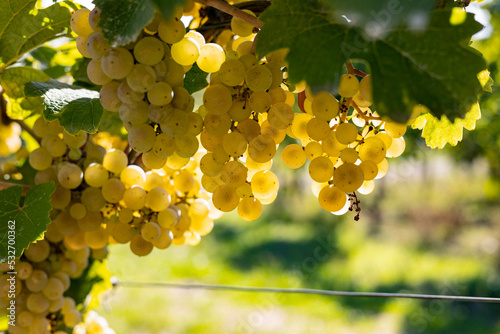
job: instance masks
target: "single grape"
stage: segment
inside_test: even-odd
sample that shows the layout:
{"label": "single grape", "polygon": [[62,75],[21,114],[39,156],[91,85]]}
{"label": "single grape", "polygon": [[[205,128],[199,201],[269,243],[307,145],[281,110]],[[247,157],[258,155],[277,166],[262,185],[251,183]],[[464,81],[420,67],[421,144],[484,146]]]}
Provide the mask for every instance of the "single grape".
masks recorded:
{"label": "single grape", "polygon": [[146,37],[139,40],[135,45],[133,51],[134,56],[136,61],[143,64],[148,65],[155,65],[163,59],[164,55],[164,47],[162,42],[158,39],[154,37]]}
{"label": "single grape", "polygon": [[148,124],[140,124],[135,127],[131,128],[128,135],[128,141],[131,147],[136,151],[141,153],[146,152],[152,149],[154,145],[156,139],[156,135],[154,129]]}
{"label": "single grape", "polygon": [[[200,45],[198,41],[196,41],[200,47],[200,54],[196,62],[199,68],[203,71],[209,73],[213,73],[219,71],[223,62],[225,61],[225,54],[223,48],[217,44],[211,43],[205,44]],[[190,37],[187,33],[185,37]]]}
{"label": "single grape", "polygon": [[74,189],[78,187],[82,182],[83,177],[83,173],[81,169],[78,165],[72,163],[68,163],[61,166],[58,173],[58,180],[61,185],[62,186],[69,189]]}
{"label": "single grape", "polygon": [[189,66],[196,62],[196,61],[200,55],[200,47],[193,38],[184,38],[178,42],[173,44],[171,48],[171,55],[174,60],[178,63],[184,66]]}
{"label": "single grape", "polygon": [[330,180],[333,176],[334,166],[331,160],[327,157],[323,156],[315,157],[311,162],[309,166],[309,174],[311,179],[319,183],[326,182]]}
{"label": "single grape", "polygon": [[131,53],[126,49],[122,47],[112,49],[108,50],[101,58],[102,69],[106,75],[114,79],[119,80],[126,78],[127,76],[132,70],[134,66],[134,59]]}
{"label": "single grape", "polygon": [[285,165],[290,168],[295,169],[299,168],[304,165],[307,159],[306,154],[302,146],[296,144],[292,144],[285,147],[282,152],[282,160]]}
{"label": "single grape", "polygon": [[347,202],[347,198],[345,193],[334,186],[330,184],[323,187],[319,193],[318,198],[321,207],[327,211],[331,212],[335,212],[341,210]]}
{"label": "single grape", "polygon": [[341,75],[338,93],[340,95],[343,97],[348,97],[346,98],[352,97],[358,92],[359,88],[359,82],[355,75],[347,74]]}
{"label": "single grape", "polygon": [[70,22],[71,28],[77,35],[86,37],[90,35],[93,31],[89,23],[90,9],[82,8],[77,10],[72,14]]}
{"label": "single grape", "polygon": [[215,207],[219,210],[223,212],[229,212],[235,209],[238,205],[240,200],[236,192],[234,187],[227,185],[221,185],[216,188],[213,194],[212,200]]}

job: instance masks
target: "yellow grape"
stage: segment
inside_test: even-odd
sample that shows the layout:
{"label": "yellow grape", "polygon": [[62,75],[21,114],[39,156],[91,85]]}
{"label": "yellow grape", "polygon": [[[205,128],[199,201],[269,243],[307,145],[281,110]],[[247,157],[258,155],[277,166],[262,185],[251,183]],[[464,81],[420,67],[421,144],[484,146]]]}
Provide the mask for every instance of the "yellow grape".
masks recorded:
{"label": "yellow grape", "polygon": [[101,189],[102,194],[106,201],[112,203],[117,203],[123,198],[123,194],[125,190],[125,186],[122,181],[116,178],[112,178],[105,181]]}
{"label": "yellow grape", "polygon": [[85,182],[89,185],[93,187],[101,187],[108,180],[108,176],[109,176],[108,172],[101,164],[97,163],[91,163],[86,169],[84,174]]}
{"label": "yellow grape", "polygon": [[159,249],[165,249],[169,247],[172,243],[173,239],[173,235],[171,231],[167,229],[161,229],[161,232],[159,238],[153,241],[152,242],[153,246]]}
{"label": "yellow grape", "polygon": [[264,92],[253,92],[250,96],[248,100],[248,103],[250,108],[257,113],[264,113],[268,111],[271,106],[272,102],[271,97],[268,92],[262,91]]}
{"label": "yellow grape", "polygon": [[171,198],[169,194],[165,189],[158,187],[151,189],[146,196],[146,205],[154,211],[158,211],[157,212],[165,210],[170,204]]}
{"label": "yellow grape", "polygon": [[276,152],[276,144],[271,136],[264,134],[262,134],[257,136],[251,140],[248,146],[248,153],[249,157],[255,161],[260,163],[264,163],[272,159]]}
{"label": "yellow grape", "polygon": [[101,212],[91,212],[89,211],[84,217],[78,220],[77,219],[78,226],[81,230],[86,231],[93,231],[98,230],[101,225],[103,221],[103,219],[100,213]]}
{"label": "yellow grape", "polygon": [[391,145],[387,150],[386,157],[392,158],[400,156],[404,151],[406,146],[405,141],[403,137],[399,137],[401,138],[393,138]]}
{"label": "yellow grape", "polygon": [[315,158],[320,156],[324,153],[322,145],[320,143],[313,141],[312,141],[305,146],[304,151],[305,149],[306,158],[310,160],[312,160]]}
{"label": "yellow grape", "polygon": [[134,66],[134,59],[132,54],[126,49],[122,47],[117,47],[119,48],[110,49],[102,56],[101,61],[102,69],[107,76],[114,79],[119,80],[126,78],[127,76],[132,70]]}
{"label": "yellow grape", "polygon": [[[246,37],[251,35],[253,31],[254,27],[253,25],[241,19],[234,16],[233,16],[231,20],[231,30],[237,35],[242,37]],[[256,17],[256,16],[252,11],[245,9],[243,11],[252,16]]]}
{"label": "yellow grape", "polygon": [[212,200],[215,207],[219,210],[223,212],[229,212],[233,210],[237,207],[240,200],[238,195],[237,195],[234,187],[224,184],[216,188],[213,194]]}
{"label": "yellow grape", "polygon": [[367,160],[360,163],[359,166],[362,169],[365,181],[373,180],[378,174],[378,167],[376,163],[370,160]]}
{"label": "yellow grape", "polygon": [[346,194],[333,185],[327,185],[323,187],[319,193],[318,198],[321,207],[327,211],[331,212],[335,212],[341,210],[347,202]]}
{"label": "yellow grape", "polygon": [[292,144],[285,147],[282,152],[282,160],[285,165],[290,168],[295,169],[299,168],[305,164],[306,160],[306,154],[302,146],[296,144]]}
{"label": "yellow grape", "polygon": [[221,179],[225,184],[235,188],[241,185],[246,181],[248,169],[242,163],[233,160],[226,163],[223,167],[221,171]]}
{"label": "yellow grape", "polygon": [[371,137],[364,139],[364,141],[359,147],[359,156],[362,161],[370,160],[378,164],[385,158],[386,152],[386,148],[384,142],[380,138],[376,137]]}
{"label": "yellow grape", "polygon": [[239,203],[237,209],[238,207],[238,213],[239,217],[246,221],[251,221],[255,220],[259,218],[262,212],[262,203],[257,199],[253,197],[248,197],[246,198],[242,198]]}
{"label": "yellow grape", "polygon": [[329,121],[334,118],[339,114],[339,104],[337,99],[330,94],[326,92],[320,92],[315,96],[311,106],[313,115],[319,119],[325,121]]}
{"label": "yellow grape", "polygon": [[319,183],[326,182],[330,180],[333,176],[334,166],[331,160],[327,157],[323,156],[315,157],[310,163],[309,168],[309,174],[311,179]]}
{"label": "yellow grape", "polygon": [[123,200],[127,208],[129,208],[133,210],[138,210],[142,209],[145,205],[146,201],[146,191],[141,187],[137,185],[135,185],[130,188],[125,190],[124,194],[123,195]]}
{"label": "yellow grape", "polygon": [[82,191],[81,198],[82,203],[86,206],[89,211],[98,211],[104,207],[106,203],[101,191],[99,188],[91,187],[89,187]]}
{"label": "yellow grape", "polygon": [[107,230],[103,227],[102,226],[98,229],[93,231],[89,231],[85,232],[85,241],[88,246],[93,249],[99,249],[105,247],[108,243],[109,236]]}
{"label": "yellow grape", "polygon": [[169,104],[173,99],[173,92],[172,88],[168,83],[164,82],[157,82],[155,86],[147,92],[147,96],[150,103],[154,105],[161,106]]}
{"label": "yellow grape", "polygon": [[343,149],[340,154],[340,159],[345,163],[354,163],[358,160],[359,156],[357,151],[353,148],[349,148],[349,147]]}
{"label": "yellow grape", "polygon": [[352,163],[344,163],[335,169],[333,176],[334,176],[334,183],[336,187],[345,192],[353,192],[357,190],[362,184],[364,180],[364,176],[362,168]]}
{"label": "yellow grape", "polygon": [[314,117],[309,120],[306,126],[306,130],[309,137],[314,140],[319,141],[323,140],[327,137],[331,130],[328,122],[320,119],[316,117]]}
{"label": "yellow grape", "polygon": [[[200,46],[200,54],[196,62],[200,69],[205,72],[209,73],[213,73],[219,71],[223,62],[225,61],[225,54],[223,48],[217,44],[213,43],[208,43]],[[185,35],[190,38],[189,33]]]}
{"label": "yellow grape", "polygon": [[189,66],[196,62],[196,61],[200,55],[200,47],[193,38],[184,38],[171,46],[171,55],[174,60],[178,63],[184,66]]}
{"label": "yellow grape", "polygon": [[342,144],[347,145],[355,141],[357,137],[358,133],[357,128],[354,124],[350,123],[342,123],[340,124],[339,124],[335,131],[335,135],[338,141]]}
{"label": "yellow grape", "polygon": [[247,70],[245,78],[245,82],[248,87],[255,92],[268,90],[272,83],[272,75],[269,69],[262,65],[254,65]]}
{"label": "yellow grape", "polygon": [[372,98],[372,92],[371,75],[366,75],[361,81],[359,85],[359,92],[362,98],[368,101],[373,101]]}
{"label": "yellow grape", "polygon": [[152,252],[153,246],[153,244],[145,240],[144,239],[140,234],[135,234],[132,238],[130,242],[130,248],[133,253],[138,256],[145,256]]}
{"label": "yellow grape", "polygon": [[237,127],[237,131],[239,131],[245,138],[249,143],[251,141],[255,138],[261,133],[261,128],[259,124],[260,123],[255,120],[251,119],[247,119],[239,123]]}
{"label": "yellow grape", "polygon": [[279,189],[279,181],[276,175],[270,171],[265,170],[263,171],[259,171],[252,176],[251,182],[251,186],[253,194],[260,199],[270,198],[276,195]]}
{"label": "yellow grape", "polygon": [[72,14],[70,22],[71,28],[77,35],[86,37],[90,35],[93,31],[89,23],[90,10],[85,8],[80,8],[82,9],[77,10]]}
{"label": "yellow grape", "polygon": [[120,175],[120,179],[127,188],[134,186],[134,185],[143,186],[146,180],[146,176],[144,171],[141,167],[134,165],[129,165],[121,171]]}
{"label": "yellow grape", "polygon": [[203,96],[203,104],[207,110],[215,115],[219,115],[224,114],[228,112],[232,105],[232,98],[231,93],[227,87],[221,84],[215,84],[217,85],[212,85],[207,88]]}
{"label": "yellow grape", "polygon": [[62,186],[69,189],[74,189],[78,187],[82,183],[83,177],[83,173],[81,169],[78,165],[71,163],[66,163],[60,167],[58,174],[58,180],[61,185]]}
{"label": "yellow grape", "polygon": [[158,30],[158,34],[161,39],[165,42],[171,44],[177,43],[182,40],[185,34],[186,30],[183,23],[177,18],[175,17],[167,21],[163,20],[159,23]]}
{"label": "yellow grape", "polygon": [[224,151],[229,155],[233,157],[238,157],[244,154],[247,148],[248,143],[245,138],[241,133],[237,132],[232,132],[224,135],[223,138],[222,143]]}
{"label": "yellow grape", "polygon": [[85,47],[88,56],[94,60],[98,61],[101,65],[100,60],[105,53],[111,48],[101,32],[95,32],[88,36]]}
{"label": "yellow grape", "polygon": [[133,51],[134,56],[136,61],[143,64],[148,65],[155,65],[163,59],[164,54],[164,50],[163,43],[155,37],[146,37],[139,40],[135,45]]}
{"label": "yellow grape", "polygon": [[347,74],[341,75],[338,93],[340,95],[343,97],[347,97],[348,98],[353,96],[358,92],[359,88],[359,82],[355,75]]}
{"label": "yellow grape", "polygon": [[397,138],[401,137],[405,134],[407,129],[407,125],[393,122],[386,122],[384,126],[384,128],[387,134],[393,138]]}
{"label": "yellow grape", "polygon": [[161,233],[161,229],[159,225],[157,223],[153,222],[148,222],[141,226],[141,235],[144,240],[148,242],[152,242],[156,240],[160,237]]}

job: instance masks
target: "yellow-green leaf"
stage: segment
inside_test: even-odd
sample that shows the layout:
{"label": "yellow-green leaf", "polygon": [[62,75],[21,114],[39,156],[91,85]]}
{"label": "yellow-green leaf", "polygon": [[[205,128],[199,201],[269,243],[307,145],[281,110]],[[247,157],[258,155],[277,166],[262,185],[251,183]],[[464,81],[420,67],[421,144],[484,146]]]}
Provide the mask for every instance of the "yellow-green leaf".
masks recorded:
{"label": "yellow-green leaf", "polygon": [[67,30],[70,24],[71,10],[76,10],[78,7],[70,1],[65,1],[56,3],[45,9],[39,9],[35,8],[36,0],[2,0],[0,3],[0,71],[19,57],[25,53],[36,48],[46,42],[63,35]]}
{"label": "yellow-green leaf", "polygon": [[463,119],[458,118],[452,123],[445,117],[439,119],[428,112],[419,116],[412,125],[412,128],[417,128],[422,130],[422,137],[426,139],[426,144],[432,148],[437,148],[441,149],[448,143],[453,146],[456,146],[458,142],[462,140],[464,128],[470,131],[474,130],[477,120],[481,118],[481,114],[479,104],[475,103],[471,108]]}
{"label": "yellow-green leaf", "polygon": [[24,87],[27,82],[34,81],[46,81],[50,79],[50,77],[41,71],[30,67],[11,67],[4,70],[0,73],[0,85],[4,88],[4,93],[8,102],[7,107],[7,115],[12,119],[22,120],[30,116],[35,113],[41,113],[44,107],[42,103],[43,99],[40,97],[25,97],[24,91]]}

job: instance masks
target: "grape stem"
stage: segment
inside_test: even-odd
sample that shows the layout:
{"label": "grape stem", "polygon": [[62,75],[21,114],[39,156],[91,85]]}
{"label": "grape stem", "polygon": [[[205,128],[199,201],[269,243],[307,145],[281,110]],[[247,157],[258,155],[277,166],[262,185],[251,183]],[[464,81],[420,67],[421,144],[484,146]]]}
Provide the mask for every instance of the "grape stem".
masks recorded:
{"label": "grape stem", "polygon": [[379,117],[375,116],[370,116],[368,115],[360,109],[358,105],[350,98],[349,98],[347,102],[348,102],[348,105],[352,106],[357,112],[359,116],[368,122],[369,121],[375,120],[377,121],[381,121],[383,120]]}
{"label": "grape stem", "polygon": [[348,74],[356,75],[362,77],[366,77],[368,74],[360,70],[355,68],[350,60],[346,60],[345,64],[347,71]]}
{"label": "grape stem", "polygon": [[257,42],[257,39],[258,35],[255,35],[250,51],[250,55],[251,54],[255,55],[255,50]]}
{"label": "grape stem", "polygon": [[251,15],[221,0],[194,0],[197,2],[204,5],[208,6],[213,7],[234,17],[236,17],[249,23],[258,28],[262,28],[263,23],[257,19],[258,18]]}

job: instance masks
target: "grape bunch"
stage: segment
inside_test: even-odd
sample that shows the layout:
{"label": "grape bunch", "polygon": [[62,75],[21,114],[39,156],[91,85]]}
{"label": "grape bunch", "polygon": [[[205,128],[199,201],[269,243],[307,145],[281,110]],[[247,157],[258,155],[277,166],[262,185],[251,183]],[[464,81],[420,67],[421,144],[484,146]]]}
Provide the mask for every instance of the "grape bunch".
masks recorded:
{"label": "grape bunch", "polygon": [[[389,167],[387,158],[393,158],[402,154],[405,148],[404,136],[408,125],[382,120],[370,107],[372,103],[371,88],[371,77],[367,74],[360,82],[353,74],[346,74],[341,77],[338,93],[340,101],[331,93],[324,91],[315,94],[307,88],[299,94],[302,98],[301,108],[304,112],[296,116],[292,123],[289,134],[299,140],[301,144],[292,144],[283,149],[282,158],[284,164],[291,168],[297,168],[303,165],[306,159],[310,160],[308,168],[309,175],[313,181],[313,193],[318,197],[320,205],[327,211],[337,214],[343,214],[349,209],[358,211],[355,219],[359,218],[359,201],[355,193],[368,194],[374,190],[374,180],[382,178],[387,172]],[[410,124],[418,114],[414,113]]]}
{"label": "grape bunch", "polygon": [[[258,59],[253,52],[255,33],[253,25],[235,17],[231,20],[231,29],[224,30],[217,36],[217,43],[206,43],[203,35],[193,30],[187,32],[180,20],[183,11],[178,11],[172,19],[164,20],[158,15],[145,27],[140,37],[133,43],[111,49],[98,26],[99,8],[90,12],[84,8],[74,13],[72,20],[72,28],[79,36],[79,49],[83,56],[92,58],[87,68],[88,76],[96,85],[102,85],[100,92],[101,102],[106,109],[118,112],[126,130],[130,147],[142,155],[142,163],[145,168],[155,170],[173,164],[182,169],[181,161],[187,163],[194,155],[199,155],[200,182],[203,190],[211,194],[208,199],[214,207],[223,212],[237,211],[242,220],[255,220],[261,215],[262,205],[273,203],[279,188],[279,179],[270,169],[278,146],[287,136],[297,141],[283,148],[281,157],[285,165],[293,169],[300,168],[309,160],[309,174],[313,182],[313,191],[324,209],[337,214],[359,208],[356,191],[362,194],[370,193],[374,187],[374,180],[384,176],[388,168],[387,157],[396,157],[403,152],[405,145],[403,136],[407,125],[384,121],[371,109],[371,77],[366,74],[360,82],[356,75],[349,73],[342,76],[337,92],[313,92],[302,83],[292,85],[287,78],[286,50],[277,51],[263,59]],[[194,99],[183,87],[183,76],[195,62],[200,69],[210,74],[210,82],[204,93],[202,106],[194,111]],[[294,110],[295,99],[294,93],[298,93],[300,113]]]}
{"label": "grape bunch", "polygon": [[[47,333],[66,333],[58,330],[61,326],[72,328],[82,321],[82,315],[76,308],[75,301],[71,298],[63,295],[70,287],[70,279],[78,277],[88,265],[91,253],[88,247],[77,250],[66,248],[59,244],[49,241],[49,233],[44,239],[30,244],[16,264],[16,300],[16,326],[9,326],[9,333],[16,334]],[[9,306],[9,291],[10,283],[7,279],[12,276],[6,273],[9,269],[5,267],[0,269],[4,272],[0,279],[0,288],[2,292],[0,300],[3,310]]]}

